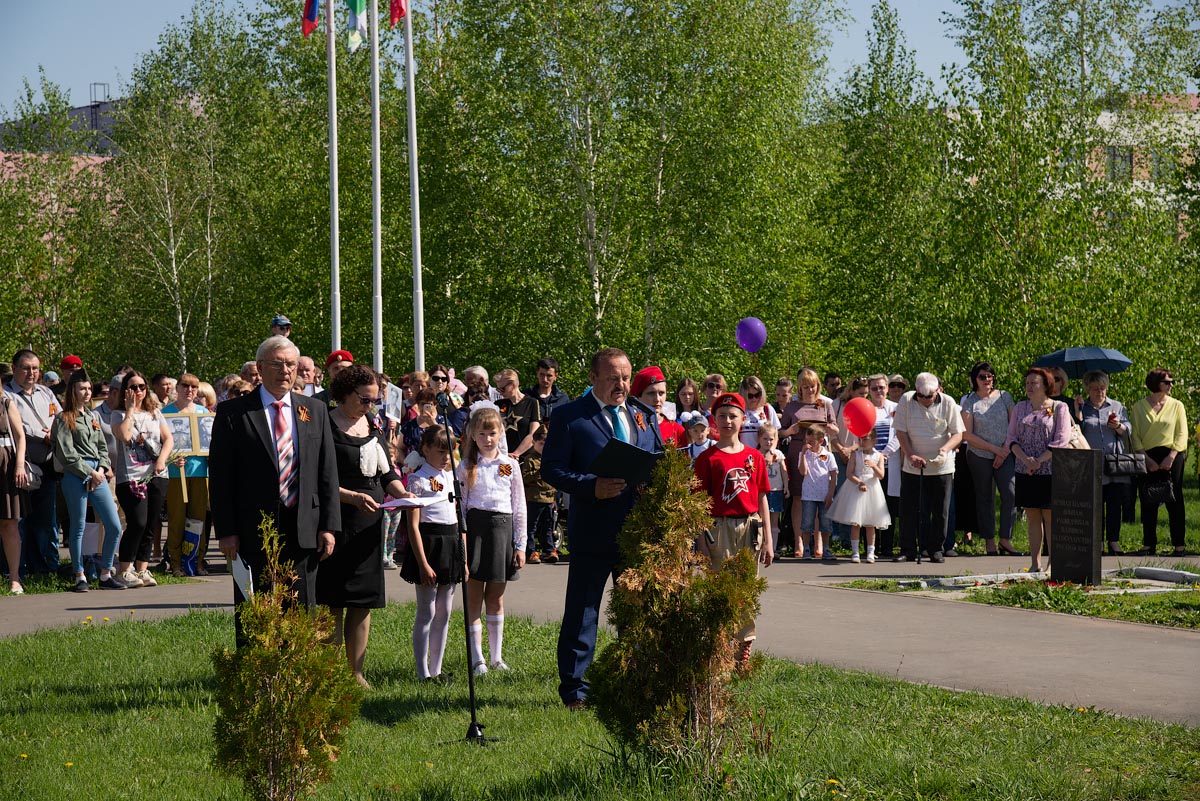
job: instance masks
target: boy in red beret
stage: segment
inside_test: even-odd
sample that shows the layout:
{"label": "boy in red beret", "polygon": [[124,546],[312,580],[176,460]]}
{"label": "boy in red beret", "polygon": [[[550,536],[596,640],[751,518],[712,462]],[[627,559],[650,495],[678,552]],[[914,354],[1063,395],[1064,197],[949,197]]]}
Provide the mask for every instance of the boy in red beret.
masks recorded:
{"label": "boy in red beret", "polygon": [[[701,549],[709,558],[714,570],[718,570],[724,561],[744,548],[749,548],[764,567],[769,566],[774,559],[768,500],[769,485],[765,460],[760,452],[743,444],[739,436],[745,417],[745,401],[737,393],[724,393],[717,398],[712,407],[713,422],[717,430],[717,443],[696,458],[693,468],[701,489],[710,495],[713,523],[700,542]],[[738,664],[743,666],[747,663],[756,634],[753,618],[744,621],[737,635],[740,642],[737,653]]]}

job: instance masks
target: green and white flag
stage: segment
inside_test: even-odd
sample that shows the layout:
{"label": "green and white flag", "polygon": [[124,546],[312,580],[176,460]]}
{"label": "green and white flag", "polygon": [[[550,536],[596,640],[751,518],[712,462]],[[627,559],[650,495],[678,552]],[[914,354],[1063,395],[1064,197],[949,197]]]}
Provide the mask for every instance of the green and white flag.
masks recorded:
{"label": "green and white flag", "polygon": [[349,29],[348,44],[350,53],[354,53],[363,43],[368,34],[366,0],[347,0],[347,6],[349,10]]}

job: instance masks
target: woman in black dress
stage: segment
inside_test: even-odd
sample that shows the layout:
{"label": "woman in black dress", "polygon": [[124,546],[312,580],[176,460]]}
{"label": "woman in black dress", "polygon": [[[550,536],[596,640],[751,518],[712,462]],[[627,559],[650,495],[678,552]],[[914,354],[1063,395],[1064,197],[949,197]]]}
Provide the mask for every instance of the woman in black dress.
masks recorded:
{"label": "woman in black dress", "polygon": [[359,683],[369,688],[362,671],[370,628],[370,610],[385,606],[383,571],[382,536],[383,514],[379,507],[385,493],[398,497],[409,496],[389,458],[383,433],[374,423],[380,392],[379,376],[370,368],[356,363],[340,371],[331,384],[330,396],[338,404],[329,414],[338,464],[342,525],[333,555],[321,562],[317,579],[317,602],[329,607],[336,621],[334,643],[344,642],[348,661]]}

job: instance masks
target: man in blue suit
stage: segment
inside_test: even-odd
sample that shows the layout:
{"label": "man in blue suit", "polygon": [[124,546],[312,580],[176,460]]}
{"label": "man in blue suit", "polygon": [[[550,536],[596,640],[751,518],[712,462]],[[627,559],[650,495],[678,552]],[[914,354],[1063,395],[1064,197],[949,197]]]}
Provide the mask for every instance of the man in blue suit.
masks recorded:
{"label": "man in blue suit", "polygon": [[557,409],[552,417],[542,459],[542,476],[548,483],[571,496],[568,519],[568,534],[571,554],[563,618],[557,649],[560,682],[559,693],[565,705],[574,710],[583,707],[589,686],[583,677],[593,658],[599,618],[605,586],[610,576],[615,579],[622,565],[616,537],[635,501],[635,489],[619,478],[597,476],[589,472],[590,464],[614,435],[647,451],[663,450],[655,412],[629,396],[632,372],[629,357],[617,348],[606,348],[593,355],[590,366],[591,392]]}

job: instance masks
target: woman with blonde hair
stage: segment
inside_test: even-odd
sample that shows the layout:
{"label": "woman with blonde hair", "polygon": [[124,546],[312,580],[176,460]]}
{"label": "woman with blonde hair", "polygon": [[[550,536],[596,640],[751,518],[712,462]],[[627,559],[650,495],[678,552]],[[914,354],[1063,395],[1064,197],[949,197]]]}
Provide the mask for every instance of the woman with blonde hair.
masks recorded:
{"label": "woman with blonde hair", "polygon": [[740,382],[739,389],[745,403],[745,418],[739,437],[747,447],[758,449],[758,429],[764,422],[778,429],[780,419],[766,397],[765,386],[757,376],[748,375]]}
{"label": "woman with blonde hair", "polygon": [[[837,425],[832,403],[821,396],[821,380],[815,370],[805,367],[798,373],[796,386],[797,396],[785,409],[780,419],[780,439],[790,438],[786,459],[791,496],[801,498],[804,476],[798,463],[806,447],[805,431],[813,424],[820,424],[829,438],[836,438],[840,430]],[[793,530],[799,533],[802,529],[802,504],[793,502],[791,515]],[[799,546],[796,555],[801,555]]]}

